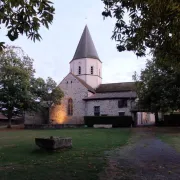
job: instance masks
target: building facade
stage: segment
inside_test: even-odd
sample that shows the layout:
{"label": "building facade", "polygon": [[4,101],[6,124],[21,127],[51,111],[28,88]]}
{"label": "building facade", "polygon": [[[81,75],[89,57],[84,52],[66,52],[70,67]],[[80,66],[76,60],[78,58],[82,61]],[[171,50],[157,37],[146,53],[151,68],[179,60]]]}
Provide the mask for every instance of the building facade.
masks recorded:
{"label": "building facade", "polygon": [[[70,67],[69,74],[63,79],[59,85],[65,96],[62,100],[61,105],[52,107],[50,116],[52,123],[57,124],[83,124],[84,120],[84,116],[133,116],[131,109],[133,105],[134,107],[136,96],[135,86],[134,82],[126,82],[118,83],[102,84],[102,62],[99,57],[87,26],[86,25],[81,37],[73,58],[70,62]],[[39,119],[35,123],[42,123]]]}

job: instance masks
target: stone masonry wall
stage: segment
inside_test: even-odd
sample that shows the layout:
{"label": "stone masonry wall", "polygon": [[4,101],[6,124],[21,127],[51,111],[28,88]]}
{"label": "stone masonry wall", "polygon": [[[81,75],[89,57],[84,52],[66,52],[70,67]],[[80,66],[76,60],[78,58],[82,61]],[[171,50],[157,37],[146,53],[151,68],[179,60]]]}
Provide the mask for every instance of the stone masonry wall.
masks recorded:
{"label": "stone masonry wall", "polygon": [[128,100],[127,105],[128,103],[127,107],[123,108],[118,108],[118,100],[114,99],[116,100],[95,100],[87,101],[86,108],[86,116],[94,116],[94,106],[100,106],[100,113],[101,115],[106,114],[110,116],[119,116],[119,112],[125,112],[126,117],[127,116],[131,116],[130,108],[131,106],[130,100]]}
{"label": "stone masonry wall", "polygon": [[[85,101],[82,100],[86,97],[88,97],[88,92],[87,88],[82,85],[72,74],[68,74],[62,81],[59,86],[63,91],[65,95],[64,99],[62,100],[63,112],[64,113],[66,114],[66,117],[63,123],[66,124],[81,124],[84,122],[85,110]],[[73,116],[68,116],[67,113],[68,98],[72,98],[73,102]],[[55,120],[54,118],[53,120]],[[62,109],[61,110],[62,112]]]}

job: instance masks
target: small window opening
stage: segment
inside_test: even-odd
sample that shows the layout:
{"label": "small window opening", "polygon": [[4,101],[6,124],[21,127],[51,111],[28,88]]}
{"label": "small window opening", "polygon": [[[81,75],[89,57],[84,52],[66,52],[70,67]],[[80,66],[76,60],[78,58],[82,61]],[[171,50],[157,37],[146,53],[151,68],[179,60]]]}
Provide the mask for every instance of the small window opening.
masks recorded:
{"label": "small window opening", "polygon": [[79,76],[81,73],[81,68],[80,65],[78,70]]}
{"label": "small window opening", "polygon": [[91,74],[94,74],[94,69],[92,65],[91,68]]}

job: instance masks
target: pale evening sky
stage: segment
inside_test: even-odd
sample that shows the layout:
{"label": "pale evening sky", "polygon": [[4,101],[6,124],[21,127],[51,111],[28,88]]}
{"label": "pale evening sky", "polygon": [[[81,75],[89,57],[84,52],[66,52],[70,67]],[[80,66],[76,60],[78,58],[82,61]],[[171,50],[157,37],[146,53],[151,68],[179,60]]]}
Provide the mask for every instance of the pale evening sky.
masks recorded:
{"label": "pale evening sky", "polygon": [[128,52],[119,53],[116,48],[116,42],[111,39],[112,33],[114,27],[115,19],[108,19],[104,20],[101,14],[104,8],[103,4],[101,0],[76,0],[76,4],[74,0],[62,1],[58,0],[54,0],[55,14],[53,23],[48,30],[42,27],[40,33],[43,39],[39,43],[37,40],[35,43],[24,36],[20,36],[19,39],[14,42],[9,41],[6,36],[6,31],[2,28],[1,37],[1,41],[7,42],[5,44],[20,46],[30,57],[34,59],[34,67],[36,70],[36,76],[41,77],[45,79],[49,76],[52,77],[58,84],[69,72],[69,63],[72,59],[79,41],[84,28],[86,24],[87,24],[99,56],[103,64],[103,69],[102,73],[103,79],[103,83],[124,82],[128,81],[132,81],[132,76],[136,70],[139,73],[141,69],[145,67],[145,58],[137,58],[134,53]]}

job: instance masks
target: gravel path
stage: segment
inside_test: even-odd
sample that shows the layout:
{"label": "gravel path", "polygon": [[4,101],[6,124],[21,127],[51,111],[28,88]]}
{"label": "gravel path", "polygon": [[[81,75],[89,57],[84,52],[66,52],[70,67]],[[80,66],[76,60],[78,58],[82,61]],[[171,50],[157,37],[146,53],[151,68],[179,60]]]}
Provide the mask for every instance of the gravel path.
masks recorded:
{"label": "gravel path", "polygon": [[180,180],[180,153],[177,152],[171,147],[157,138],[152,131],[145,129],[141,130],[137,129],[132,130],[134,135],[128,144],[122,148],[111,151],[106,152],[108,163],[108,167],[106,167],[104,171],[100,175],[100,180]]}

